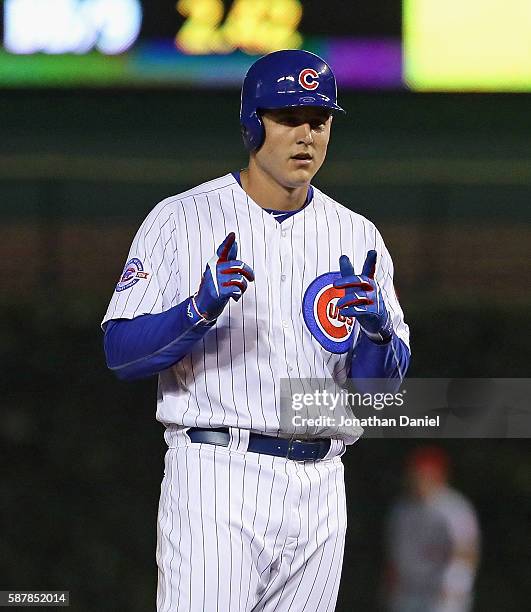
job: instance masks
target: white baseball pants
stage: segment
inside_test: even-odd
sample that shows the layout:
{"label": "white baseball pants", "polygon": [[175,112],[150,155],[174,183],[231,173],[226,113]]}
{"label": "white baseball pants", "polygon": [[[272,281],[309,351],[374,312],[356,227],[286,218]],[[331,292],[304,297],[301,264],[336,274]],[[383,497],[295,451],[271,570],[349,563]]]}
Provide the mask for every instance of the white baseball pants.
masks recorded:
{"label": "white baseball pants", "polygon": [[342,566],[346,525],[346,510],[343,465],[338,455],[320,461],[300,462],[245,451],[245,439],[225,447],[194,443],[182,432],[167,433],[168,449],[166,455],[158,517],[157,546],[158,579],[157,612],[331,612],[335,609]]}

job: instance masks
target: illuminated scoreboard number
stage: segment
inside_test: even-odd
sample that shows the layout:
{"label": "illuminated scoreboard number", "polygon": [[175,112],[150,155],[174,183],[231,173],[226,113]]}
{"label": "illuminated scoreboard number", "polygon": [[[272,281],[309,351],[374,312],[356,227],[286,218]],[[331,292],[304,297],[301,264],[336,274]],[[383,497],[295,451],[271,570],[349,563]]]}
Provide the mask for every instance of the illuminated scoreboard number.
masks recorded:
{"label": "illuminated scoreboard number", "polygon": [[81,55],[94,49],[109,55],[122,53],[132,46],[140,33],[142,21],[142,6],[139,0],[4,0],[4,46],[7,51],[14,54],[32,54],[37,53],[56,54],[73,53]]}
{"label": "illuminated scoreboard number", "polygon": [[302,36],[297,30],[303,11],[300,0],[234,0],[225,18],[225,6],[223,0],[178,0],[177,11],[187,19],[177,34],[175,41],[178,48],[184,52],[190,54],[229,53],[237,49],[253,54],[265,53],[282,48],[300,48],[302,44]]}

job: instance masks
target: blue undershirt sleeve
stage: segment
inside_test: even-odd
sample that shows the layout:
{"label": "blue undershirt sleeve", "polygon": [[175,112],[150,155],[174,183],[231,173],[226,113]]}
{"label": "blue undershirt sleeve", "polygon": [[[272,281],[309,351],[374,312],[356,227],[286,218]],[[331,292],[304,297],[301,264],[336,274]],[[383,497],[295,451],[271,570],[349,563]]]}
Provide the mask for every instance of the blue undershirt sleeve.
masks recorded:
{"label": "blue undershirt sleeve", "polygon": [[216,322],[207,322],[199,316],[193,307],[189,297],[185,301],[170,309],[158,314],[147,314],[131,319],[110,320],[105,326],[104,347],[107,365],[120,380],[131,380],[144,378],[158,373],[170,367],[182,359]]}
{"label": "blue undershirt sleeve", "polygon": [[393,381],[392,386],[398,389],[408,369],[410,360],[410,352],[405,343],[394,333],[390,341],[385,344],[376,344],[367,337],[365,333],[361,332],[353,351],[353,357],[350,372],[350,377],[357,380],[370,379],[382,379]]}

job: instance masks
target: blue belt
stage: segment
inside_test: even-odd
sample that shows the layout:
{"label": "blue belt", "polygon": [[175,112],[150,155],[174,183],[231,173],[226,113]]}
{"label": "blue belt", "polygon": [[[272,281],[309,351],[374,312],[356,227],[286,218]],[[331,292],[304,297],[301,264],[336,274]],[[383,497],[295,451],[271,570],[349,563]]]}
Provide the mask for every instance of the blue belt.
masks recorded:
{"label": "blue belt", "polygon": [[[250,433],[247,451],[286,458],[297,461],[314,460],[321,460],[328,454],[331,444],[331,439],[299,440],[294,440]],[[224,446],[228,446],[230,441],[229,429],[225,428],[206,429],[192,427],[186,431],[192,442]]]}

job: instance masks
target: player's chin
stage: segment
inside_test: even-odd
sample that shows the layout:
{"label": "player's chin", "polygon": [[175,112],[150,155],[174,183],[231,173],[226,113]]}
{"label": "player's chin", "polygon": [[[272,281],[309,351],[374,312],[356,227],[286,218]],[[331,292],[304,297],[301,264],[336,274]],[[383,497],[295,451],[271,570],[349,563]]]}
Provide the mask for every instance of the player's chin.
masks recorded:
{"label": "player's chin", "polygon": [[305,185],[310,183],[317,171],[317,170],[314,164],[310,164],[303,167],[297,167],[295,168],[291,167],[287,173],[288,183],[293,187],[297,187]]}

